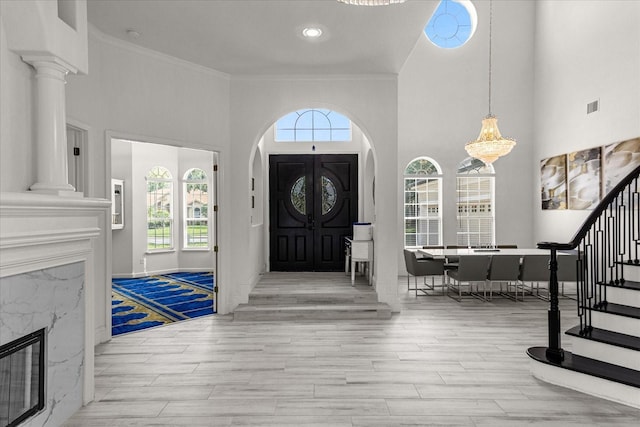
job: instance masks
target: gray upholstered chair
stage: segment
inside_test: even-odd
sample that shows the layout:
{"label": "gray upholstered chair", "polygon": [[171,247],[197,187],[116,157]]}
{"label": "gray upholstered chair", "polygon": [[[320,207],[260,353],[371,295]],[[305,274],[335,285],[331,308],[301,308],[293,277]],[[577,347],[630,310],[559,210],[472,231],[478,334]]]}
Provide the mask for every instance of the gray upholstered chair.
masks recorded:
{"label": "gray upholstered chair", "polygon": [[483,292],[486,292],[486,282],[490,260],[490,255],[460,255],[457,269],[448,270],[448,278],[453,279],[454,283],[449,280],[447,289],[457,291],[459,302],[462,298],[462,288],[465,283],[469,290],[468,293],[473,296],[473,284],[483,284]]}
{"label": "gray upholstered chair", "polygon": [[[514,287],[517,301],[518,280],[520,273],[520,255],[496,255],[491,255],[491,261],[487,278],[487,281],[489,289],[489,299],[491,299],[493,295],[493,283],[500,283],[500,294],[510,296],[509,291],[511,287]],[[503,293],[502,284],[506,284],[506,288],[507,294]]]}
{"label": "gray upholstered chair", "polygon": [[[419,291],[426,295],[428,290],[435,290],[436,286],[435,281],[435,276],[441,276],[441,285],[444,294],[445,283],[444,274],[444,259],[426,258],[418,259],[415,251],[404,249],[404,255],[406,268],[408,273],[407,278],[407,288],[409,291],[414,290],[417,297]],[[417,277],[424,277],[424,287],[418,288]],[[414,288],[410,288],[410,276],[414,276]],[[431,276],[431,286],[428,285],[426,279],[427,276]]]}
{"label": "gray upholstered chair", "polygon": [[[548,284],[550,272],[549,271],[549,265],[550,255],[524,255],[523,257],[520,275],[519,279],[522,284],[523,298],[527,283],[529,284],[529,291],[537,297],[544,300],[548,300],[548,293],[541,292],[540,287],[540,283]],[[517,298],[517,291],[516,293],[516,300]]]}
{"label": "gray upholstered chair", "polygon": [[[457,268],[459,260],[459,256],[457,255],[450,255],[446,257],[446,263],[449,267],[450,268]],[[456,245],[446,245],[445,248],[448,249],[465,249],[468,247]]]}

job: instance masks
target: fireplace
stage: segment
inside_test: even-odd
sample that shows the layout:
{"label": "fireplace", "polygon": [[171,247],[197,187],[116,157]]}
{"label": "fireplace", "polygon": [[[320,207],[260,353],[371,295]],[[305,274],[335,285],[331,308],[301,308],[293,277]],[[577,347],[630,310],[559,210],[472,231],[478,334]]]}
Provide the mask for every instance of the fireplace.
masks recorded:
{"label": "fireplace", "polygon": [[45,369],[46,365],[45,350],[45,329],[43,328],[37,331],[17,339],[0,347],[0,425],[10,427],[16,426],[40,411],[45,407]]}
{"label": "fireplace", "polygon": [[[104,269],[107,250],[106,231],[110,223],[110,204],[106,200],[65,198],[40,194],[0,192],[0,322],[0,346],[15,345],[15,341],[43,328],[46,338],[42,341],[43,351],[37,345],[15,357],[25,374],[28,367],[27,358],[36,359],[44,356],[44,371],[39,374],[44,386],[44,394],[40,393],[39,385],[28,385],[24,379],[23,399],[16,401],[13,389],[11,398],[13,403],[1,403],[8,399],[7,380],[0,378],[0,413],[0,427],[9,424],[7,410],[14,414],[14,405],[26,408],[25,412],[34,407],[39,408],[32,417],[20,423],[21,427],[51,427],[63,425],[80,407],[93,399],[94,387],[94,325],[102,325],[110,287],[106,287],[109,274]],[[32,373],[40,370],[31,366]],[[96,285],[101,291],[96,294]]]}

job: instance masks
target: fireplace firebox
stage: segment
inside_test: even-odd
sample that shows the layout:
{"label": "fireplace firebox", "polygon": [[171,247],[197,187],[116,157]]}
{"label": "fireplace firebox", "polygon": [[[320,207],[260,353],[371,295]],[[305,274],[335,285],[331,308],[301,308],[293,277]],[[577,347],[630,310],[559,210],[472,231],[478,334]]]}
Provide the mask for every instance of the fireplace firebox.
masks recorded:
{"label": "fireplace firebox", "polygon": [[44,408],[45,404],[45,369],[46,365],[45,344],[45,330],[44,328],[9,343],[0,346],[0,426],[12,427],[18,425]]}

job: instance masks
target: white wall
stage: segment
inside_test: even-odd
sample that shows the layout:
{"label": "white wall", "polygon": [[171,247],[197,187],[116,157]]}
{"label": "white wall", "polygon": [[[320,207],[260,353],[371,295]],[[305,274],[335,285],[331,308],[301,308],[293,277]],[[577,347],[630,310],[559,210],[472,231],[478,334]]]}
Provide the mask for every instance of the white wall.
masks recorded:
{"label": "white wall", "polygon": [[[532,187],[534,211],[535,240],[567,242],[572,238],[590,211],[564,210],[540,210],[540,188],[539,161],[545,158],[634,138],[640,136],[640,1],[606,1],[561,2],[544,0],[537,2],[537,14],[535,60],[535,143],[532,155],[534,167]],[[586,104],[599,99],[600,111],[587,115]]]}
{"label": "white wall", "polygon": [[[402,207],[402,180],[404,169],[411,160],[426,155],[438,162],[443,170],[443,244],[456,244],[456,171],[459,163],[468,156],[464,148],[466,143],[477,138],[481,127],[481,121],[488,113],[489,57],[489,30],[488,26],[489,2],[474,2],[478,15],[479,25],[473,38],[465,45],[456,49],[442,49],[435,46],[425,37],[420,38],[399,75],[398,117],[398,174],[396,180],[398,188],[398,210]],[[497,116],[502,134],[517,139],[517,145],[509,155],[494,162],[496,174],[496,243],[516,243],[522,247],[530,247],[534,244],[532,224],[532,204],[530,191],[532,178],[533,128],[532,120],[533,72],[534,2],[512,2],[493,2],[492,67],[492,112]],[[399,212],[396,245],[398,249],[396,257],[404,273],[404,265],[401,250],[403,243],[403,213]]]}
{"label": "white wall", "polygon": [[[88,126],[88,154],[89,185],[84,194],[94,197],[108,198],[110,194],[111,164],[111,138],[130,139],[220,152],[224,161],[229,142],[229,81],[226,75],[119,41],[106,36],[91,27],[89,33],[89,74],[68,76],[66,88],[67,117]],[[111,330],[104,320],[110,318],[111,240],[109,239],[107,252],[97,269],[102,268],[102,277],[106,279],[96,290],[96,330]],[[224,258],[228,254],[221,254],[221,267],[216,279],[225,282]],[[26,178],[14,185],[30,186],[35,180]],[[223,184],[221,198],[228,197]],[[98,342],[107,339],[103,334],[98,336]],[[25,159],[31,161],[31,152]],[[28,94],[16,93],[21,97]],[[23,129],[16,129],[12,134]]]}
{"label": "white wall", "polygon": [[36,182],[35,159],[32,146],[35,139],[34,115],[35,111],[34,101],[35,92],[34,77],[35,73],[32,68],[21,60],[19,55],[9,50],[6,38],[5,17],[0,14],[0,153],[0,191],[4,192],[13,191],[25,191]]}
{"label": "white wall", "polygon": [[[112,274],[117,276],[122,275],[126,276],[133,274],[133,231],[134,227],[133,214],[134,199],[133,194],[133,170],[132,143],[123,140],[113,139],[111,143],[111,153],[112,157],[111,166],[111,178],[123,180],[123,201],[124,207],[123,212],[124,228],[114,230],[109,232],[112,236]],[[143,230],[147,228],[143,223]],[[140,224],[135,224],[135,226],[140,226]]]}

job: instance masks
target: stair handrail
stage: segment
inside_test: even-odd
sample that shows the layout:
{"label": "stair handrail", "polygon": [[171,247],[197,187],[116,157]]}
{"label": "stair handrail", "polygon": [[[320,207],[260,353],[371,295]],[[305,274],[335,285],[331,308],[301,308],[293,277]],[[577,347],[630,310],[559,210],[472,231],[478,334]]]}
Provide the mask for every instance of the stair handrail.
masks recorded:
{"label": "stair handrail", "polygon": [[576,249],[588,232],[602,215],[616,199],[632,182],[640,177],[640,164],[625,177],[602,199],[591,213],[586,219],[571,241],[566,243],[550,242],[539,242],[536,246],[540,249],[549,249],[550,253],[549,270],[550,270],[549,283],[549,298],[550,306],[548,312],[548,337],[549,343],[545,353],[548,360],[558,363],[564,360],[564,351],[561,346],[560,314],[558,297],[557,262],[557,251],[567,251]]}

